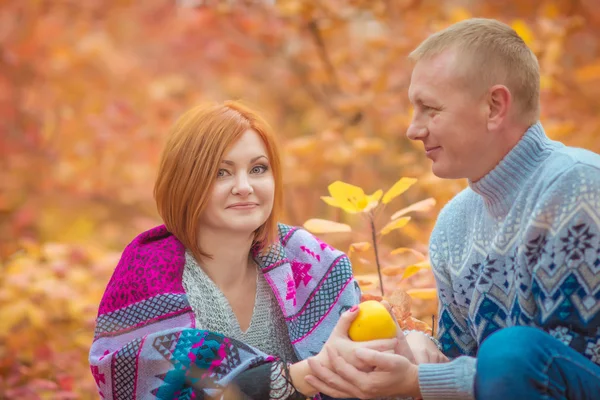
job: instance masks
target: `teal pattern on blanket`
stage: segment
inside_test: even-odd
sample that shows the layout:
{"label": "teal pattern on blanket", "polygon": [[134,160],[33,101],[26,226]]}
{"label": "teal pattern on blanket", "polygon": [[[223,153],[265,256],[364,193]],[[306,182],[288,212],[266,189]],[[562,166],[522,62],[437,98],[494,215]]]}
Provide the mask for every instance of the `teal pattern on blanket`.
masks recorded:
{"label": "teal pattern on blanket", "polygon": [[600,155],[585,150],[565,146],[548,138],[538,122],[530,128],[518,144],[495,169],[478,182],[470,182],[469,186],[443,208],[430,240],[430,255],[440,293],[439,336],[445,353],[450,356],[475,355],[479,346],[486,337],[500,328],[518,325],[538,326],[600,365]]}

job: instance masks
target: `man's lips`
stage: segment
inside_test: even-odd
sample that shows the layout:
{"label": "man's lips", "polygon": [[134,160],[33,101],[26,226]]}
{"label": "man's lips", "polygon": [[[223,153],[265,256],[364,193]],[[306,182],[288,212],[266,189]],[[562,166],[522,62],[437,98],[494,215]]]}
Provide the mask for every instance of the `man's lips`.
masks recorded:
{"label": "man's lips", "polygon": [[441,146],[432,146],[430,147],[425,147],[425,151],[427,156],[429,156],[431,155],[438,150],[441,149]]}

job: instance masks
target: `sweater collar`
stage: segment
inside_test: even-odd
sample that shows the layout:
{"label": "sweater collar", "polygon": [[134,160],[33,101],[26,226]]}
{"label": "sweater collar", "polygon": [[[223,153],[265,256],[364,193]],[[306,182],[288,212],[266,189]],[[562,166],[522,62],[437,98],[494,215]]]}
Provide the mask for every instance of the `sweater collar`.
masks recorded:
{"label": "sweater collar", "polygon": [[523,185],[540,165],[550,154],[554,150],[563,146],[561,143],[550,140],[546,135],[540,122],[537,122],[528,129],[518,143],[509,152],[492,171],[476,182],[469,181],[469,185],[472,190],[481,195],[488,210],[494,217],[503,217],[507,214]]}

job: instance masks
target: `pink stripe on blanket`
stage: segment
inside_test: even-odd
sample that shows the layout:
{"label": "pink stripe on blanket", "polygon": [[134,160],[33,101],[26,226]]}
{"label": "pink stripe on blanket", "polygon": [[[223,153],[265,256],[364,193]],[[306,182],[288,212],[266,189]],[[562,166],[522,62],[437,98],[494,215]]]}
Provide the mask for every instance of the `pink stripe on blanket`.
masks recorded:
{"label": "pink stripe on blanket", "polygon": [[312,333],[322,322],[328,315],[333,308],[334,308],[343,292],[344,292],[349,283],[351,283],[353,278],[351,276],[345,283],[340,291],[337,296],[335,300],[327,311],[321,318],[306,334],[299,338],[291,342],[293,345],[296,344]]}
{"label": "pink stripe on blanket", "polygon": [[268,272],[281,265],[285,263],[287,263],[290,261],[286,258],[285,258],[283,259],[282,259],[262,269],[263,273],[264,273]]}
{"label": "pink stripe on blanket", "polygon": [[344,256],[340,256],[335,260],[325,274],[321,279],[318,284],[313,290],[310,295],[305,301],[301,309],[294,314],[294,315],[290,317],[286,317],[286,321],[292,321],[300,316],[309,304],[320,288],[324,283],[335,267],[338,263]]}
{"label": "pink stripe on blanket", "polygon": [[151,324],[159,322],[175,317],[188,313],[192,314],[192,320],[194,319],[194,315],[191,306],[166,314],[160,316],[126,328],[116,331],[106,332],[98,335],[94,340],[105,337],[110,337],[117,336]]}
{"label": "pink stripe on blanket", "polygon": [[281,241],[282,245],[285,246],[286,246],[287,242],[292,234],[298,230],[298,229],[299,228],[295,227],[291,229],[290,230]]}
{"label": "pink stripe on blanket", "polygon": [[[277,300],[281,310],[284,315],[285,318],[287,318],[285,305],[281,298],[278,290],[272,290]],[[264,276],[271,288],[277,288],[277,287],[270,275],[266,274],[264,274]]]}
{"label": "pink stripe on blanket", "polygon": [[139,362],[140,356],[144,343],[146,339],[146,336],[144,336],[141,341],[139,349],[136,355],[136,362],[135,371],[134,384],[133,393],[135,397],[136,399],[137,397],[137,386],[138,380]]}

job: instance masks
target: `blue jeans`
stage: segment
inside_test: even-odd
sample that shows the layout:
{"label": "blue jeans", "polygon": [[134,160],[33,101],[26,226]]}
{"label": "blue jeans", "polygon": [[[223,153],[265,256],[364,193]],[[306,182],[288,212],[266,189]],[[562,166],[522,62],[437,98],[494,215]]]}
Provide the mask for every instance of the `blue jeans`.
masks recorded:
{"label": "blue jeans", "polygon": [[475,382],[475,396],[477,400],[514,399],[568,399],[572,400],[585,399],[600,399],[600,366],[596,364],[542,330],[535,328],[519,326],[502,329],[492,334],[482,343],[477,356],[477,370]]}

